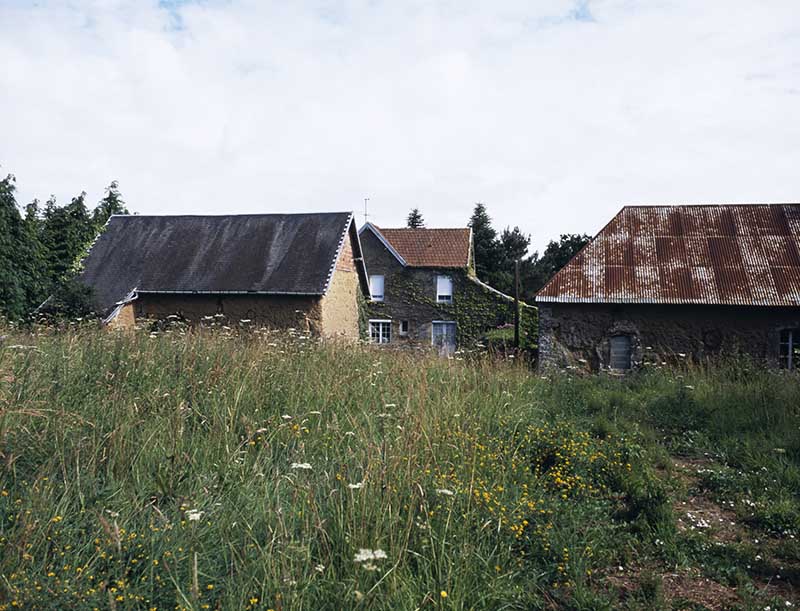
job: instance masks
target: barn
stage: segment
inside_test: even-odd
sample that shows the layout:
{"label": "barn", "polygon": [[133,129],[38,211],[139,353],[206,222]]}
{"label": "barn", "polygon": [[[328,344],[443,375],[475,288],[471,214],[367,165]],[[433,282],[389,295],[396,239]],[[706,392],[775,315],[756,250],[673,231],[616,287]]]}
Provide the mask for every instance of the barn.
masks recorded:
{"label": "barn", "polygon": [[174,314],[194,323],[219,314],[232,321],[246,320],[255,325],[276,328],[293,328],[319,336],[358,339],[360,304],[370,295],[359,239],[352,212],[339,213],[194,216],[113,215],[84,260],[81,281],[91,288],[94,307],[109,325],[127,327],[146,319],[162,319]]}
{"label": "barn", "polygon": [[664,363],[689,359],[701,361],[720,355],[746,354],[770,365],[791,369],[800,368],[800,204],[730,205],[626,206],[564,267],[536,294],[540,320],[539,361],[542,367],[570,367],[594,371],[631,369],[646,363]]}

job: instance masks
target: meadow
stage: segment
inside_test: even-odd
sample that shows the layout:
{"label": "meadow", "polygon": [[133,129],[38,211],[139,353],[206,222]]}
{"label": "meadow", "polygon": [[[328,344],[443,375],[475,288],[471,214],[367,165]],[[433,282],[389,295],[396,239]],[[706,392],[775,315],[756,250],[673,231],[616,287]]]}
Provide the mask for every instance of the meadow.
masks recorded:
{"label": "meadow", "polygon": [[540,375],[512,359],[466,354],[447,359],[341,345],[270,332],[198,331],[117,334],[88,329],[8,331],[0,344],[0,609],[290,610],[359,609],[785,609],[800,605],[800,377],[735,360],[718,366],[647,370],[624,378]]}

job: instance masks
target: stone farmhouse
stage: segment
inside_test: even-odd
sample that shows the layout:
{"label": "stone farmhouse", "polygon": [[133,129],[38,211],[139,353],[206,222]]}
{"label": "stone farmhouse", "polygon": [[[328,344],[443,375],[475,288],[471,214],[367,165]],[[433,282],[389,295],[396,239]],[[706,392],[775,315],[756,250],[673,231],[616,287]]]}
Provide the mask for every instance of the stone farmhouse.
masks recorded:
{"label": "stone farmhouse", "polygon": [[546,284],[537,295],[540,322],[539,355],[541,367],[570,366],[591,370],[626,370],[648,362],[660,363],[684,359],[702,360],[715,355],[744,353],[776,366],[792,369],[800,368],[800,204],[759,205],[633,206],[623,208],[597,236]]}
{"label": "stone farmhouse", "polygon": [[[514,323],[514,299],[481,282],[475,275],[471,228],[436,229],[430,228],[410,228],[386,229],[367,222],[359,231],[369,276],[371,299],[367,307],[370,340],[374,343],[402,346],[434,346],[447,353],[453,352],[457,347],[471,347],[482,339],[488,330]],[[535,308],[522,304],[521,324],[523,341],[535,341]]]}
{"label": "stone farmhouse", "polygon": [[359,307],[370,295],[357,231],[352,213],[197,216],[113,216],[86,256],[81,280],[91,288],[96,309],[110,326],[133,326],[137,321],[177,315],[193,323],[221,313],[230,321],[248,320],[256,325],[277,328],[293,328],[320,336],[356,340],[360,337]]}

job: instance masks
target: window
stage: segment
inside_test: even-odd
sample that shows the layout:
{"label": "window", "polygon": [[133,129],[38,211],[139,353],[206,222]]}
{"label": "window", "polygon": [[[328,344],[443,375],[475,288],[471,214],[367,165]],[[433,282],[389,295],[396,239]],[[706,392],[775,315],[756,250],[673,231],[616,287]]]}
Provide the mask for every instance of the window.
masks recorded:
{"label": "window", "polygon": [[370,289],[371,297],[373,301],[384,301],[384,275],[370,275]]}
{"label": "window", "polygon": [[381,344],[387,344],[390,342],[391,332],[391,320],[370,320],[369,323],[370,339],[372,343]]}
{"label": "window", "polygon": [[452,303],[453,297],[453,286],[451,277],[447,276],[437,276],[436,281],[436,291],[437,295],[436,300],[441,303]]}
{"label": "window", "polygon": [[618,335],[610,337],[610,368],[616,370],[629,370],[631,367],[631,340],[629,336],[625,335]]}
{"label": "window", "polygon": [[780,367],[792,370],[800,369],[800,329],[789,329],[781,331],[780,338],[779,355]]}
{"label": "window", "polygon": [[400,321],[399,331],[399,335],[402,336],[407,336],[408,334],[409,325],[409,321],[405,320],[401,320],[403,321]]}

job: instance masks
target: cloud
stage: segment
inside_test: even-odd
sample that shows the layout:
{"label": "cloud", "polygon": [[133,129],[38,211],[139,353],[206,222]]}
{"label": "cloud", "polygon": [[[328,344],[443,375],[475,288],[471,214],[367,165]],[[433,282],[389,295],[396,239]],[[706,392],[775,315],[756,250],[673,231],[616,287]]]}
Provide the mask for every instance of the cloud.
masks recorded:
{"label": "cloud", "polygon": [[430,225],[464,225],[475,201],[485,201],[498,226],[516,225],[533,234],[536,247],[563,232],[596,232],[622,204],[736,201],[800,201],[800,29],[796,2],[596,1],[422,2],[357,1],[288,3],[257,0],[27,2],[0,0],[0,116],[4,118],[0,150],[1,170],[17,174],[21,202],[55,193],[63,201],[85,188],[97,200],[108,181],[118,179],[131,209],[144,213],[213,213],[361,209],[367,196],[373,221],[388,226],[402,223],[409,207],[420,207]]}

